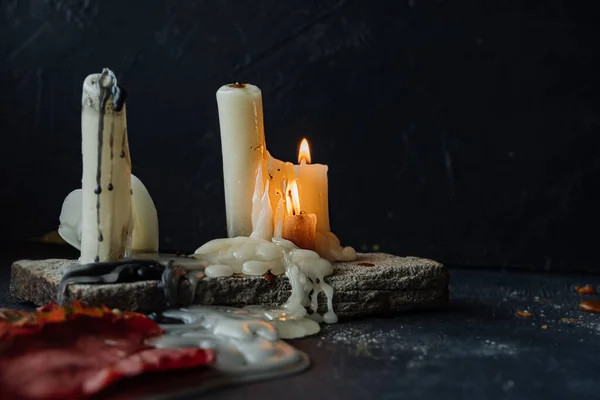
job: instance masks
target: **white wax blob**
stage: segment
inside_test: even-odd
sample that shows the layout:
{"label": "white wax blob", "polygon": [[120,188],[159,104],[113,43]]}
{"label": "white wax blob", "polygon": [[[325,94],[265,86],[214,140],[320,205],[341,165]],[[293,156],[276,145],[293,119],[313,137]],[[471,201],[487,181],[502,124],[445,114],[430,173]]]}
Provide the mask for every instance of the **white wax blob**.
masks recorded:
{"label": "white wax blob", "polygon": [[358,256],[354,248],[350,247],[342,247],[342,246],[337,236],[332,232],[316,232],[316,251],[323,257],[332,262],[339,261],[354,261],[358,259]]}
{"label": "white wax blob", "polygon": [[60,224],[58,230],[59,235],[69,244],[79,250],[81,247],[81,241],[82,229],[81,224],[82,202],[82,189],[77,189],[68,194],[63,203],[59,218]]}
{"label": "white wax blob", "polygon": [[226,265],[208,265],[204,270],[204,274],[208,277],[214,278],[215,277],[229,277],[233,275],[233,270],[230,266]]}
{"label": "white wax blob", "polygon": [[251,275],[258,276],[265,274],[269,269],[269,264],[261,261],[254,261],[252,260],[244,262],[242,268],[242,272],[247,275]]}

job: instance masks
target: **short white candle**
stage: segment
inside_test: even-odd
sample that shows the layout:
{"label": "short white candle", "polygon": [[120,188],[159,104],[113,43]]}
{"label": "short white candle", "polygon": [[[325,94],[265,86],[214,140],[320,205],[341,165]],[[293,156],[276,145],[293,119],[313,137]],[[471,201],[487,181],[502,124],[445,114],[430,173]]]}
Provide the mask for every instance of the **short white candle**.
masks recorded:
{"label": "short white candle", "polygon": [[127,135],[126,111],[124,101],[125,94],[117,84],[116,78],[110,70],[104,69],[102,73],[88,76],[83,83],[82,108],[82,145],[83,167],[82,185],[81,262],[86,263],[97,261],[115,261],[126,256],[133,227],[131,197],[131,163]]}
{"label": "short white candle", "polygon": [[315,214],[317,218],[317,232],[330,232],[328,200],[328,166],[320,164],[311,164],[311,156],[307,139],[303,139],[300,146],[298,158],[299,165],[295,165],[295,173],[302,204],[302,210],[308,214]]}
{"label": "short white candle", "polygon": [[252,233],[252,212],[253,204],[252,200],[255,186],[255,177],[259,163],[265,161],[265,144],[263,118],[262,95],[258,87],[248,84],[230,84],[221,87],[216,94],[221,135],[227,227],[227,233],[229,237],[248,236]]}
{"label": "short white candle", "polygon": [[300,197],[296,180],[294,179],[287,185],[286,202],[287,215],[285,217],[283,224],[282,237],[292,242],[301,249],[315,250],[317,218],[316,214],[310,213],[306,213],[301,206]]}

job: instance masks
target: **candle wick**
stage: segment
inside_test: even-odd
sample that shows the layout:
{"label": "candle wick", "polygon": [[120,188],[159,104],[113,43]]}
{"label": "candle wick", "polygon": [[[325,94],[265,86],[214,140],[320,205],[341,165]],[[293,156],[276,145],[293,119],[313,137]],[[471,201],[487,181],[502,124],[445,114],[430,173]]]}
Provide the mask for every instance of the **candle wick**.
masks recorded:
{"label": "candle wick", "polygon": [[231,88],[245,88],[246,86],[246,85],[242,83],[236,82],[237,83],[228,84],[227,86]]}

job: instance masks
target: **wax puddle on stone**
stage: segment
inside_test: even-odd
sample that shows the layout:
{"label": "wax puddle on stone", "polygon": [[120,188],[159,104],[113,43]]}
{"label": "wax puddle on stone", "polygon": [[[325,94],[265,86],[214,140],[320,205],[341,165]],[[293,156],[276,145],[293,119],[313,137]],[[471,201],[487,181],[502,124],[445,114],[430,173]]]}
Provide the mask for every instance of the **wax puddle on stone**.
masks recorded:
{"label": "wax puddle on stone", "polygon": [[[279,310],[282,314],[273,318],[270,313],[265,314],[281,331],[284,338],[307,336],[318,332],[318,322],[334,323],[338,320],[333,309],[333,288],[323,279],[334,272],[331,262],[321,258],[315,251],[300,249],[287,240],[275,238],[271,241],[257,238],[238,237],[234,238],[213,240],[199,248],[194,255],[188,256],[154,253],[135,253],[134,257],[114,264],[128,264],[133,267],[146,263],[151,260],[164,266],[161,281],[169,306],[174,307],[178,304],[178,293],[180,282],[186,278],[191,287],[192,297],[188,304],[193,304],[198,282],[202,279],[211,279],[231,276],[235,274],[244,274],[250,276],[261,276],[268,272],[276,276],[285,273],[291,285],[291,292],[288,299]],[[80,269],[97,269],[102,267],[103,273],[109,273],[110,262],[103,265],[74,266]],[[319,298],[322,292],[326,300],[327,310],[323,316],[318,314]],[[79,273],[78,283],[87,283],[84,273]],[[77,283],[76,280],[62,283]]]}
{"label": "wax puddle on stone", "polygon": [[[282,305],[281,310],[287,317],[294,316],[293,321],[282,327],[294,337],[301,337],[300,332],[306,331],[304,336],[319,332],[315,322],[336,323],[338,319],[333,309],[333,288],[323,279],[333,273],[333,266],[329,261],[320,257],[316,252],[299,248],[290,241],[276,237],[271,241],[250,237],[238,237],[213,240],[203,245],[191,256],[182,257],[174,255],[160,254],[143,254],[138,257],[155,259],[160,262],[167,263],[171,262],[182,268],[181,273],[173,272],[172,268],[166,268],[163,278],[167,299],[177,299],[176,291],[181,278],[187,278],[192,286],[193,294],[200,279],[226,277],[236,274],[244,274],[250,276],[259,276],[269,272],[275,275],[285,274],[291,284],[291,293],[286,303]],[[318,314],[318,299],[321,292],[326,299],[327,310],[323,316]],[[307,308],[313,311],[309,318],[302,322],[297,322],[309,315]],[[279,322],[279,317],[271,319]]]}

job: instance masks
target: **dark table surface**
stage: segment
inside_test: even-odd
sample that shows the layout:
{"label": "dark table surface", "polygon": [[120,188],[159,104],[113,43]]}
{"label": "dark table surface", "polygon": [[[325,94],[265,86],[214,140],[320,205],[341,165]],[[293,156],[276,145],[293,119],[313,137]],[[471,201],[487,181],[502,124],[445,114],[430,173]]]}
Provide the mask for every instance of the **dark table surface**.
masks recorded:
{"label": "dark table surface", "polygon": [[[319,335],[291,342],[310,356],[312,365],[308,371],[291,377],[223,389],[210,394],[209,398],[228,399],[248,398],[323,399],[375,398],[380,399],[543,399],[600,398],[600,314],[580,312],[578,305],[582,298],[595,298],[595,296],[581,296],[574,289],[576,285],[589,284],[600,290],[600,276],[544,274],[512,270],[491,270],[451,268],[450,305],[444,309],[426,312],[417,312],[385,318],[370,318],[326,326]],[[19,302],[8,294],[10,263],[21,258],[37,259],[72,255],[62,247],[12,246],[0,254],[0,307],[28,309],[32,305]],[[533,317],[518,317],[516,310],[529,310]]]}

